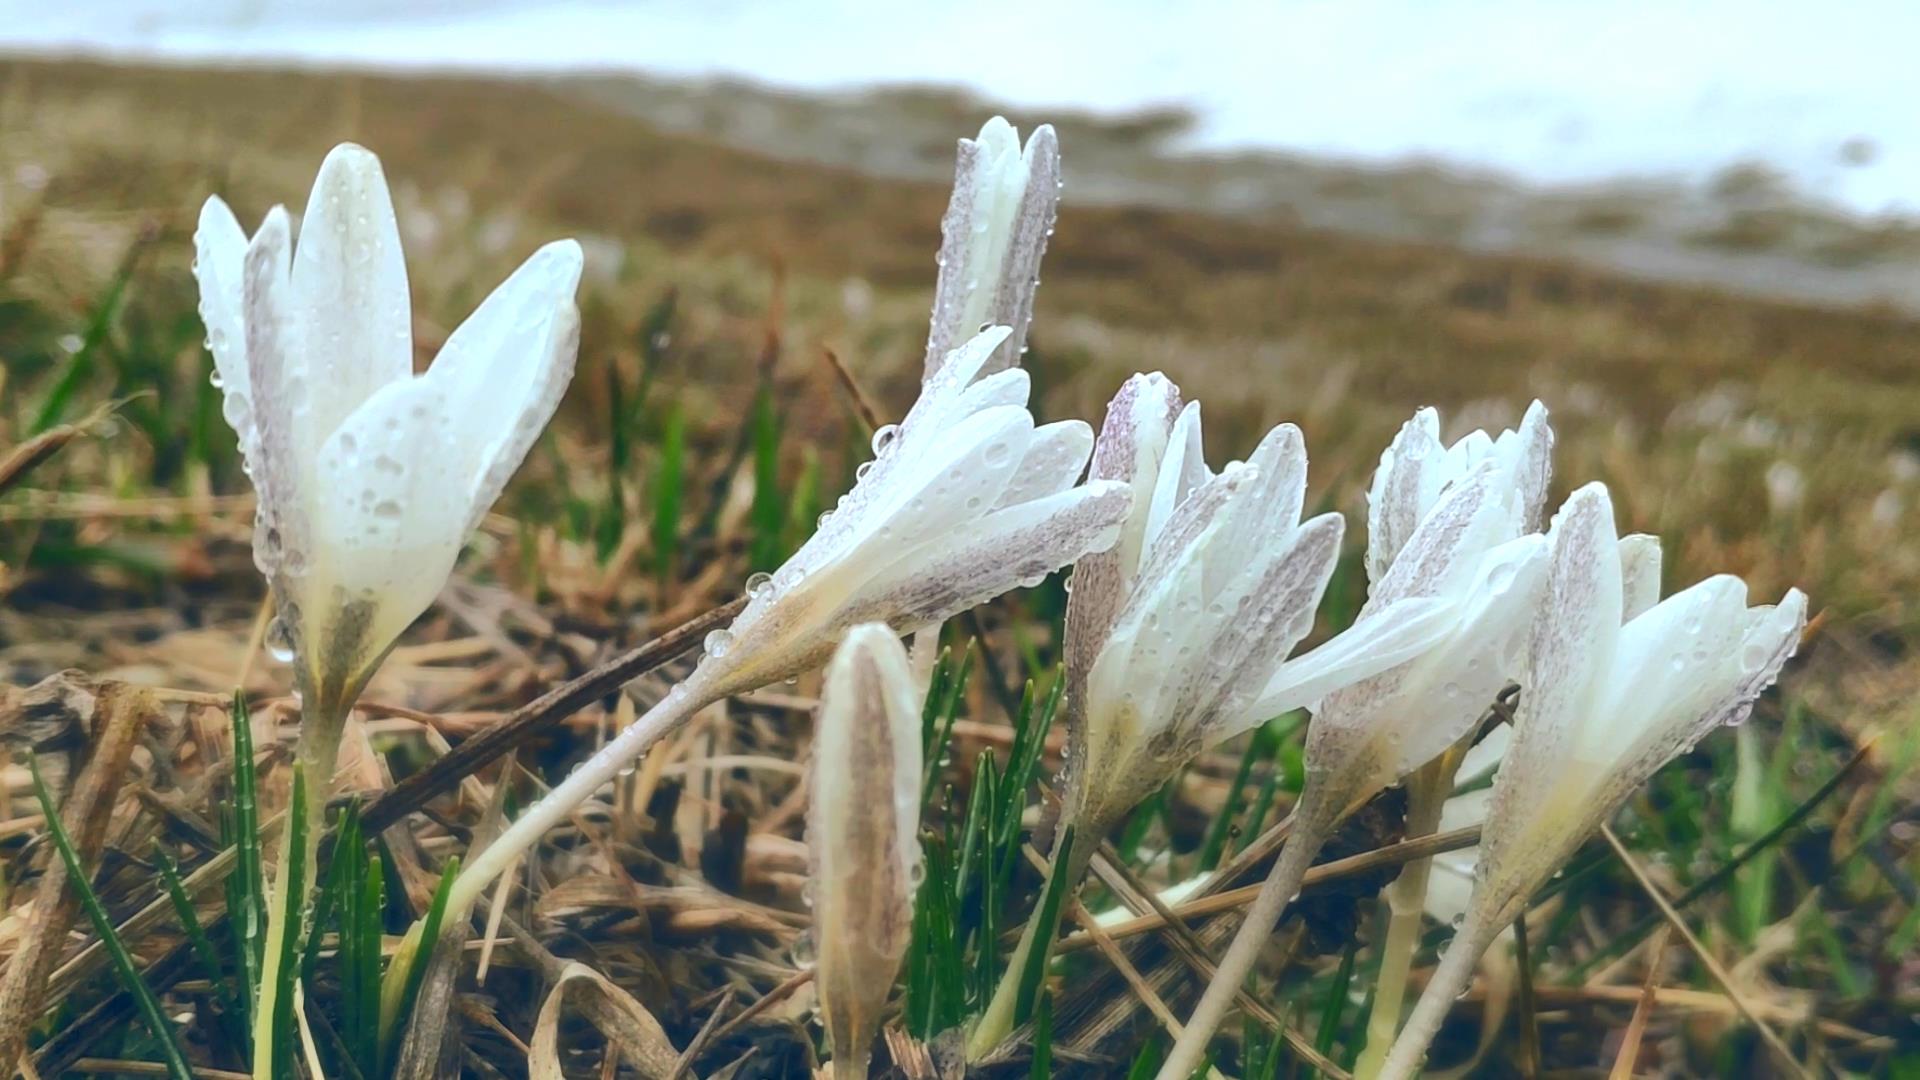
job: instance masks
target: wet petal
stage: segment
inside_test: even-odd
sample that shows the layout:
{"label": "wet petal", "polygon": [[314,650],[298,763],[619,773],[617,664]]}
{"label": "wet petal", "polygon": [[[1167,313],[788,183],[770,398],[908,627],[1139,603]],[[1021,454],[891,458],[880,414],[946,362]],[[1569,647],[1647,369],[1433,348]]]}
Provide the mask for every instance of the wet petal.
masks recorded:
{"label": "wet petal", "polygon": [[466,468],[467,531],[477,526],[551,418],[572,377],[578,346],[579,320],[574,298],[583,263],[578,243],[566,239],[544,246],[511,275],[451,334],[423,381],[433,383],[455,423],[445,434],[452,441],[443,447]]}
{"label": "wet petal", "polygon": [[378,388],[413,374],[410,292],[397,224],[386,182],[377,157],[360,146],[342,144],[329,153],[322,165],[309,198],[293,260],[292,283],[296,315],[307,334],[309,377],[307,397],[315,430],[324,437]]}

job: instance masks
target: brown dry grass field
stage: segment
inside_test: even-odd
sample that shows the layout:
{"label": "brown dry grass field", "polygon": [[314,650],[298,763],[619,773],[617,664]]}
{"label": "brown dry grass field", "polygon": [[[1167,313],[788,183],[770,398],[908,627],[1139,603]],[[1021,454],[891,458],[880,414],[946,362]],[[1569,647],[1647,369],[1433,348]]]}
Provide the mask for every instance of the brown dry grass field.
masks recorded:
{"label": "brown dry grass field", "polygon": [[[77,437],[0,489],[1,964],[35,932],[32,898],[49,854],[24,755],[85,757],[87,710],[47,706],[44,680],[57,674],[158,688],[165,716],[144,734],[117,786],[98,883],[113,912],[127,916],[157,896],[147,858],[157,838],[206,855],[229,692],[238,684],[290,742],[287,671],[260,650],[262,587],[246,550],[252,497],[211,397],[188,264],[199,203],[219,191],[249,226],[275,201],[297,209],[327,148],[348,139],[380,153],[400,204],[421,362],[493,284],[545,238],[577,235],[589,253],[579,371],[558,421],[499,504],[440,604],[414,628],[367,694],[346,784],[368,794],[594,662],[731,598],[768,545],[787,544],[846,483],[868,434],[825,352],[836,354],[883,418],[903,412],[917,387],[945,185],[874,176],[674,133],[566,83],[133,67],[7,59],[0,71],[0,459],[51,424],[81,424]],[[1887,308],[1826,308],[1630,278],[1575,263],[1370,239],[1259,218],[1075,201],[1074,138],[1124,139],[1125,127],[1073,117],[1061,126],[1067,197],[1046,263],[1029,357],[1039,412],[1094,420],[1126,374],[1160,368],[1206,406],[1212,460],[1236,457],[1274,422],[1298,422],[1313,454],[1312,498],[1354,516],[1378,451],[1415,406],[1440,405],[1449,431],[1512,424],[1535,396],[1554,409],[1557,493],[1593,478],[1610,483],[1626,530],[1665,538],[1668,590],[1728,570],[1768,600],[1798,584],[1822,614],[1796,664],[1747,726],[1706,741],[1635,799],[1624,832],[1669,895],[1694,887],[1756,837],[1769,848],[1682,913],[1734,981],[1722,988],[1679,941],[1594,966],[1582,962],[1653,908],[1612,865],[1551,911],[1525,1007],[1490,1008],[1488,988],[1462,1004],[1435,1061],[1468,1055],[1480,1016],[1501,1017],[1478,1073],[1592,1075],[1611,1066],[1644,985],[1657,986],[1637,1075],[1770,1075],[1742,1009],[1781,1032],[1813,1074],[1920,1075],[1920,954],[1920,782],[1912,772],[1920,653],[1920,318]],[[805,864],[797,815],[812,679],[706,714],[600,816],[549,845],[519,914],[552,954],[586,959],[635,992],[684,1046],[715,1008],[741,1009],[792,976]],[[1049,664],[1058,582],[948,628],[955,648],[986,635],[952,762],[1006,742],[1005,708],[1024,664]],[[32,1030],[42,1066],[136,1055],[101,1018],[127,1017],[105,963],[84,957],[57,976]],[[522,1075],[540,966],[507,954],[487,983],[458,986],[473,1075]],[[803,992],[726,1031],[694,1065],[699,1075],[796,1075],[815,1038]],[[491,771],[387,839],[416,903],[483,805]],[[1191,769],[1151,828],[1178,860],[1227,801],[1239,745]],[[613,694],[521,751],[520,765],[553,780],[631,706]],[[1298,1029],[1323,1031],[1339,947],[1267,974]],[[1088,1074],[1121,1074],[1152,1028],[1136,1016],[1130,1042],[1085,1035]],[[165,920],[128,940],[143,960],[166,958],[182,938]],[[952,132],[917,151],[939,159],[984,117],[952,105]],[[1783,834],[1768,833],[1844,767],[1845,781]],[[1338,578],[1328,621],[1350,614],[1362,584]],[[599,1068],[598,1040],[570,1028],[577,1065]],[[190,968],[168,1001],[204,1000],[205,977]],[[284,799],[285,770],[266,769],[262,785]],[[662,448],[684,419],[684,458]],[[84,920],[60,956],[81,956]],[[773,536],[762,509],[778,488]]]}

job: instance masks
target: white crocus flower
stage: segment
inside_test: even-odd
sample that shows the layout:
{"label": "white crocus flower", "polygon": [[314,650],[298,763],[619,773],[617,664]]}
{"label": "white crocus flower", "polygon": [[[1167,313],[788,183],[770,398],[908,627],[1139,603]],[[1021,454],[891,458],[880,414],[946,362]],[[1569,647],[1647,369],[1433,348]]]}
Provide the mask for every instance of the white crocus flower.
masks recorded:
{"label": "white crocus flower", "polygon": [[[415,376],[409,288],[394,211],[377,157],[348,143],[331,151],[319,171],[295,245],[288,213],[276,206],[250,241],[224,202],[211,197],[202,210],[196,241],[202,312],[224,397],[223,413],[235,430],[259,498],[254,541],[256,563],[271,583],[279,608],[274,637],[292,649],[310,726],[334,728],[400,633],[430,605],[449,575],[458,552],[550,418],[572,374],[579,334],[574,294],[581,270],[581,251],[572,240],[550,244],[531,257],[452,334],[427,373]],[[331,773],[331,749],[306,738],[310,788],[321,798]]]}
{"label": "white crocus flower", "polygon": [[815,983],[832,1050],[834,1080],[864,1080],[883,1012],[911,936],[914,897],[921,874],[918,829],[922,772],[921,697],[904,648],[890,628],[870,623],[850,630],[827,666],[816,733],[807,830],[810,853]]}
{"label": "white crocus flower", "polygon": [[930,378],[952,351],[989,326],[1008,326],[1012,332],[987,361],[983,375],[1019,365],[1031,319],[1041,260],[1054,226],[1061,182],[1058,141],[1051,125],[1037,127],[1023,150],[1016,130],[1000,116],[988,120],[975,140],[960,139],[953,192],[942,222],[943,242],[937,259],[939,268],[926,357],[926,375]]}
{"label": "white crocus flower", "polygon": [[[1463,755],[1457,770],[1457,787],[1468,789],[1446,799],[1435,831],[1446,832],[1484,824],[1491,802],[1491,790],[1481,785],[1496,773],[1512,740],[1513,728],[1504,724],[1495,727]],[[1658,538],[1647,534],[1631,534],[1618,540],[1622,579],[1622,623],[1630,622],[1659,602],[1662,554]],[[1479,852],[1478,844],[1432,857],[1435,873],[1425,897],[1425,912],[1437,922],[1448,925],[1465,914]]]}
{"label": "white crocus flower", "polygon": [[[1659,768],[1719,725],[1741,722],[1796,648],[1805,621],[1806,597],[1791,589],[1779,605],[1748,608],[1746,586],[1737,576],[1717,575],[1635,614],[1648,592],[1628,593],[1627,580],[1645,580],[1645,573],[1624,570],[1607,490],[1596,482],[1576,491],[1557,516],[1551,533],[1548,584],[1531,626],[1526,680],[1510,745],[1495,779],[1469,903],[1463,920],[1385,1065],[1383,1077],[1412,1076],[1456,995],[1464,988],[1482,951],[1523,911],[1532,893]],[[1629,554],[1627,566],[1646,566]]]}
{"label": "white crocus flower", "polygon": [[1185,1077],[1197,1066],[1210,1036],[1326,838],[1351,808],[1440,757],[1465,738],[1499,692],[1519,676],[1527,624],[1544,575],[1545,541],[1529,529],[1545,497],[1552,439],[1543,408],[1535,402],[1519,429],[1494,439],[1478,431],[1447,448],[1439,444],[1437,416],[1429,409],[1415,415],[1384,454],[1370,494],[1369,597],[1353,626],[1323,647],[1280,670],[1260,706],[1264,714],[1313,704],[1304,753],[1306,776],[1286,845],[1160,1076]]}
{"label": "white crocus flower", "polygon": [[[1158,373],[1130,378],[1111,402],[1094,457],[1092,475],[1130,490],[1131,510],[1114,548],[1076,563],[1068,607],[1064,650],[1068,684],[1069,776],[1060,825],[1096,838],[1197,754],[1270,718],[1256,703],[1277,669],[1307,631],[1337,560],[1344,522],[1335,512],[1301,522],[1308,459],[1297,427],[1275,427],[1247,460],[1214,476],[1202,460],[1199,404],[1182,405],[1178,388]],[[1032,920],[993,1002],[969,1041],[975,1057],[989,1051],[1011,1025],[1019,973],[1042,928]],[[1062,873],[1077,883],[1096,845],[1076,844]]]}
{"label": "white crocus flower", "polygon": [[[453,333],[426,374],[415,376],[408,282],[393,207],[378,159],[360,146],[341,145],[326,156],[309,199],[297,246],[285,208],[274,207],[251,240],[219,197],[207,200],[196,235],[196,273],[225,416],[235,430],[259,499],[253,549],[277,603],[275,643],[291,649],[304,712],[298,753],[306,780],[306,881],[287,880],[285,849],[275,890],[309,890],[320,823],[347,711],[402,631],[429,606],[449,576],[459,551],[551,416],[573,372],[579,327],[573,298],[582,267],[580,249],[568,240],[538,251]],[[271,988],[258,1013],[256,1070],[271,1063]],[[270,969],[278,967],[287,926],[276,900],[266,946]]]}
{"label": "white crocus flower", "polygon": [[773,576],[748,583],[749,604],[731,627],[711,634],[703,662],[668,697],[611,741],[524,815],[462,874],[452,892],[456,912],[518,853],[686,717],[720,698],[764,686],[820,666],[852,626],[880,622],[902,635],[926,628],[1113,544],[1130,502],[1126,483],[1103,479],[1077,485],[1094,440],[1085,422],[1067,421],[1037,426],[1027,407],[1029,376],[1017,368],[975,378],[1010,334],[1000,326],[976,336],[941,365],[901,424],[876,433],[877,458],[860,468],[856,484],[808,541]]}

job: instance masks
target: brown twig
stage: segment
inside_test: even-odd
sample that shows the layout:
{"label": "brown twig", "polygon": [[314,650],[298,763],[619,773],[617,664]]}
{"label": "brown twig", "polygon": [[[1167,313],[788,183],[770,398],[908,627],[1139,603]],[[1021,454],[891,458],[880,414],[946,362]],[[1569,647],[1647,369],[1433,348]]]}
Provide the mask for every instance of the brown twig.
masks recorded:
{"label": "brown twig", "polygon": [[848,393],[862,421],[871,433],[883,426],[878,411],[836,352],[829,346],[822,345],[822,354],[843,387]]}
{"label": "brown twig", "polygon": [[1638,1002],[1622,1040],[1609,1080],[1631,1080],[1644,1034],[1656,1001],[1660,977],[1660,965],[1671,931],[1671,927],[1663,924],[1649,950],[1647,958],[1647,972]]}
{"label": "brown twig", "polygon": [[[1473,846],[1479,842],[1480,829],[1477,825],[1394,844],[1357,855],[1314,866],[1303,878],[1303,891],[1321,887],[1333,881],[1356,874]],[[1260,889],[1257,884],[1183,902],[1170,908],[1171,916],[1183,920],[1239,908],[1251,902]],[[1167,924],[1165,916],[1157,912],[1118,923],[1106,929],[1108,934],[1117,939],[1153,931]],[[1084,936],[1076,934],[1062,939],[1055,952],[1063,952],[1092,947],[1092,942]]]}
{"label": "brown twig", "polygon": [[1679,933],[1714,980],[1740,1013],[1755,1029],[1789,1075],[1811,1080],[1809,1072],[1793,1055],[1779,1035],[1761,1019],[1733,984],[1731,976],[1687,925],[1682,917],[1608,825],[1602,825],[1600,832],[1646,894],[1659,908],[1673,930]]}

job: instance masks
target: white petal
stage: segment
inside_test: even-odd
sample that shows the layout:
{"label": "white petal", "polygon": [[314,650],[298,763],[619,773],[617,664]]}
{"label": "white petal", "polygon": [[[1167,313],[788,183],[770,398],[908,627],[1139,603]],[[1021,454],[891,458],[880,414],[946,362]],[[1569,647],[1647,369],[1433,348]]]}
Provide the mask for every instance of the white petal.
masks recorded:
{"label": "white petal", "polygon": [[1307,457],[1303,439],[1297,427],[1284,423],[1272,429],[1246,463],[1255,470],[1255,478],[1242,495],[1237,496],[1228,522],[1219,540],[1210,549],[1208,559],[1209,593],[1217,592],[1224,577],[1261,558],[1263,551],[1298,527],[1307,484]]}
{"label": "white petal", "polygon": [[296,576],[304,572],[311,550],[308,500],[312,498],[311,462],[316,446],[308,404],[309,381],[304,364],[301,328],[292,309],[289,271],[291,252],[290,226],[285,209],[274,207],[251,242],[245,258],[243,305],[252,421],[257,438],[257,452],[250,464],[258,499],[254,544],[256,564],[270,579],[283,570]]}
{"label": "white petal", "polygon": [[329,501],[315,521],[314,585],[339,589],[348,597],[364,597],[378,604],[377,624],[368,633],[379,653],[430,605],[443,587],[467,534],[471,511],[471,464],[456,448],[456,429],[465,424],[454,402],[432,380],[410,378],[384,386],[340,425],[321,447],[316,470],[316,485]]}
{"label": "white petal", "polygon": [[1662,553],[1659,538],[1646,534],[1632,534],[1621,538],[1619,544],[1622,563],[1623,623],[1633,620],[1659,602],[1661,589]]}
{"label": "white petal", "polygon": [[[194,268],[200,291],[200,314],[208,332],[208,344],[226,392],[246,399],[249,386],[245,346],[245,328],[243,310],[243,278],[248,240],[228,206],[216,196],[209,198],[203,206],[195,236],[196,251]],[[251,431],[235,429],[245,440]]]}
{"label": "white petal", "polygon": [[413,374],[410,293],[395,214],[378,158],[361,147],[344,143],[328,154],[317,176],[302,223],[291,274],[297,315],[307,337],[309,378],[308,400],[315,430],[324,437],[378,388]]}
{"label": "white petal", "polygon": [[583,264],[578,243],[567,240],[548,244],[533,255],[504,282],[449,337],[424,379],[434,384],[455,422],[448,434],[455,442],[443,449],[466,467],[467,529],[477,525],[551,418],[572,376],[577,352],[579,322],[574,297]]}
{"label": "white petal", "polygon": [[1094,441],[1092,429],[1083,421],[1069,420],[1044,425],[1033,432],[1023,457],[993,508],[998,510],[1037,498],[1059,493],[1073,486],[1086,466]]}
{"label": "white petal", "polygon": [[1315,613],[1336,565],[1345,523],[1339,513],[1326,513],[1304,523],[1296,530],[1288,547],[1270,559],[1263,572],[1252,576],[1251,602],[1242,609],[1242,625],[1208,649],[1210,692],[1202,695],[1213,715],[1202,739],[1210,746],[1272,718],[1274,714],[1255,711],[1254,706],[1274,670],[1312,628]]}
{"label": "white petal", "polygon": [[894,449],[903,451],[913,440],[933,438],[965,411],[962,407],[965,393],[1011,332],[1006,326],[995,326],[974,335],[946,355],[937,368],[923,383],[921,393],[900,424]]}
{"label": "white petal", "polygon": [[1181,409],[1170,432],[1142,532],[1142,546],[1151,547],[1180,504],[1212,475],[1205,464],[1202,443],[1200,402],[1191,400]]}
{"label": "white petal", "polygon": [[1483,840],[1483,866],[1500,865],[1504,884],[1490,892],[1490,903],[1503,903],[1502,888],[1518,892],[1530,890],[1533,877],[1558,854],[1528,835],[1536,828],[1550,828],[1562,816],[1550,808],[1582,805],[1582,792],[1591,775],[1570,766],[1573,749],[1594,712],[1613,664],[1619,633],[1618,614],[1621,609],[1620,563],[1611,502],[1604,484],[1590,483],[1570,496],[1556,516],[1551,531],[1547,583],[1530,632],[1527,669],[1516,718],[1514,738],[1496,780],[1487,832]]}
{"label": "white petal", "polygon": [[812,909],[820,1000],[836,1059],[852,1059],[872,1039],[910,938],[920,853],[918,837],[921,744],[919,695],[904,649],[886,626],[868,623],[851,630],[827,667],[815,743],[807,831],[812,868]]}
{"label": "white petal", "polygon": [[1456,625],[1462,602],[1455,598],[1419,597],[1390,602],[1310,652],[1286,662],[1267,684],[1254,711],[1273,717],[1296,708],[1318,709],[1319,703],[1330,693],[1418,657],[1448,636]]}
{"label": "white petal", "polygon": [[1530,532],[1543,529],[1552,471],[1552,452],[1555,440],[1545,405],[1537,400],[1531,404],[1514,436],[1518,444],[1515,455],[1514,478],[1522,497],[1523,527]]}
{"label": "white petal", "polygon": [[1673,595],[1625,626],[1601,703],[1575,740],[1575,755],[1583,762],[1601,769],[1612,768],[1639,754],[1673,728],[1689,726],[1705,715],[1716,701],[1730,693],[1739,678],[1739,662],[1747,623],[1745,583],[1731,575],[1718,575]]}
{"label": "white petal", "polygon": [[983,127],[977,139],[960,141],[952,199],[942,222],[943,241],[927,352],[927,378],[939,369],[954,346],[986,325],[1007,325],[1012,333],[995,348],[984,370],[991,372],[1017,365],[1024,347],[1042,255],[1052,229],[1059,188],[1058,142],[1050,126],[1035,130],[1023,155],[1016,131],[997,116]]}
{"label": "white petal", "polygon": [[1025,370],[1016,368],[984,375],[959,395],[954,411],[955,417],[962,417],[992,407],[1006,405],[1026,407],[1030,396],[1031,377]]}
{"label": "white petal", "polygon": [[1414,596],[1439,596],[1467,587],[1484,554],[1518,534],[1517,510],[1503,496],[1506,477],[1496,461],[1485,461],[1464,479],[1451,484],[1398,551],[1384,576],[1375,580],[1368,599],[1368,607]]}
{"label": "white petal", "polygon": [[1128,488],[1116,481],[1094,481],[1068,491],[989,514],[970,529],[953,531],[935,542],[907,551],[861,586],[845,616],[850,621],[886,621],[902,634],[926,628],[1021,585],[1031,583],[1091,552],[1101,551],[1113,544],[1128,506]]}
{"label": "white petal", "polygon": [[1383,454],[1369,490],[1367,571],[1370,583],[1383,581],[1396,556],[1417,529],[1427,509],[1427,490],[1426,473],[1436,466],[1443,452],[1438,435],[1438,414],[1431,408],[1423,408],[1404,424]]}
{"label": "white petal", "polygon": [[1109,404],[1089,467],[1090,478],[1126,482],[1131,490],[1130,509],[1113,549],[1078,560],[1072,572],[1063,651],[1070,714],[1085,701],[1085,680],[1101,650],[1139,567],[1147,512],[1172,423],[1180,407],[1179,389],[1158,372],[1134,375],[1125,382]]}

